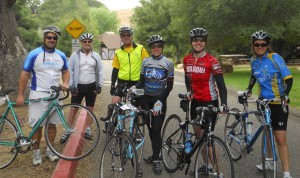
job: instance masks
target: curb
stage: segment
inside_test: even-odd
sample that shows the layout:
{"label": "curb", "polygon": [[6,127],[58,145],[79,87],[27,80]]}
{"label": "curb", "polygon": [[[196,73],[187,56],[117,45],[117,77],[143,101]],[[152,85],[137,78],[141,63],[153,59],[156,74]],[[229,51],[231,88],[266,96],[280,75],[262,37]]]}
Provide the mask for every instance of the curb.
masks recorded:
{"label": "curb", "polygon": [[[70,161],[68,160],[59,159],[59,160],[55,169],[53,173],[52,178],[74,178],[76,174],[76,170],[79,163],[79,160]],[[68,156],[76,155],[81,152],[81,145],[83,144],[83,140],[79,137],[77,137],[73,135],[71,135],[64,150],[65,155],[70,155]],[[79,133],[84,133],[87,123],[85,118],[86,118],[87,113],[83,110],[78,117],[80,117],[79,118],[76,123],[75,128]]]}

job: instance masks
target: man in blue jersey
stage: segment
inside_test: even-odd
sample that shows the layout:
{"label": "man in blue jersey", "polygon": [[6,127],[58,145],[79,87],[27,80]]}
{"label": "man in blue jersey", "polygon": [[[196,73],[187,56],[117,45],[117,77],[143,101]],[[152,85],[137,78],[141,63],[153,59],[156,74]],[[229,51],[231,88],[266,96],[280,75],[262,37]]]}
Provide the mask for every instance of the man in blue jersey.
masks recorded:
{"label": "man in blue jersey", "polygon": [[[17,101],[17,105],[20,106],[24,104],[25,97],[24,93],[29,79],[31,80],[30,86],[30,90],[29,99],[34,99],[46,97],[50,96],[50,86],[60,86],[60,76],[62,76],[62,82],[61,86],[63,90],[68,89],[70,75],[68,70],[67,59],[65,54],[59,50],[55,48],[58,40],[61,34],[59,28],[52,26],[47,26],[43,32],[43,38],[44,42],[43,46],[37,48],[31,51],[26,58],[23,67],[19,81],[19,85]],[[32,128],[41,117],[47,109],[50,102],[44,101],[43,102],[29,103],[29,124]],[[40,151],[39,146],[42,134],[42,127],[40,127],[32,137],[33,143],[34,152],[33,157],[33,165],[37,165],[42,164],[42,160]],[[46,153],[46,158],[50,159],[50,161],[55,161],[59,158],[51,152],[49,148],[47,148]],[[51,122],[53,131],[51,131],[55,133],[56,126],[55,125],[56,122],[54,118]],[[54,140],[55,136],[54,134],[54,138],[49,140]],[[45,123],[41,124],[44,125]]]}
{"label": "man in blue jersey", "polygon": [[[251,36],[252,44],[254,55],[251,59],[251,75],[249,85],[247,90],[250,94],[255,83],[258,83],[259,95],[259,99],[269,99],[280,98],[284,99],[287,104],[289,100],[288,96],[292,86],[293,80],[292,74],[287,67],[282,57],[276,53],[273,53],[271,49],[270,44],[271,39],[268,33],[261,30],[256,32]],[[292,178],[289,171],[289,163],[288,148],[286,136],[287,132],[287,124],[289,111],[287,105],[287,112],[284,111],[280,102],[270,102],[269,105],[271,112],[271,122],[274,132],[275,139],[277,143],[278,151],[281,162],[283,173],[283,178]],[[274,169],[271,163],[266,161],[265,165],[265,169]],[[261,164],[256,166],[259,170],[263,170],[263,165]]]}

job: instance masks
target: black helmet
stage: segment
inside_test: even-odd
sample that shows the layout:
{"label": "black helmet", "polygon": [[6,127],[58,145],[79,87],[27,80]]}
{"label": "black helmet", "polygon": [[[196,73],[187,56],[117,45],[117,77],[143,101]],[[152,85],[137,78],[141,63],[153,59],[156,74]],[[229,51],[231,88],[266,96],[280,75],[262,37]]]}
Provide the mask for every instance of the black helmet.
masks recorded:
{"label": "black helmet", "polygon": [[56,37],[60,37],[61,36],[61,32],[59,28],[55,26],[46,26],[43,32],[44,36],[45,36],[50,32],[54,33],[58,36]]}
{"label": "black helmet", "polygon": [[254,33],[253,33],[251,37],[253,43],[255,40],[264,40],[268,42],[271,40],[271,39],[268,33],[261,30],[259,31],[258,31]]}
{"label": "black helmet", "polygon": [[162,37],[158,35],[153,35],[150,37],[149,38],[147,41],[149,47],[150,46],[154,43],[159,43],[163,45],[164,45],[164,41]]}
{"label": "black helmet", "polygon": [[207,31],[203,28],[195,28],[191,30],[190,33],[190,41],[193,41],[191,40],[197,38],[201,37],[205,39],[206,41],[208,36],[208,35]]}
{"label": "black helmet", "polygon": [[80,41],[84,40],[85,39],[92,40],[93,42],[93,35],[90,33],[85,33],[80,36]]}
{"label": "black helmet", "polygon": [[127,26],[122,26],[121,28],[120,26],[119,33],[120,34],[124,33],[122,32],[127,32],[131,34],[133,34],[133,29],[131,27]]}

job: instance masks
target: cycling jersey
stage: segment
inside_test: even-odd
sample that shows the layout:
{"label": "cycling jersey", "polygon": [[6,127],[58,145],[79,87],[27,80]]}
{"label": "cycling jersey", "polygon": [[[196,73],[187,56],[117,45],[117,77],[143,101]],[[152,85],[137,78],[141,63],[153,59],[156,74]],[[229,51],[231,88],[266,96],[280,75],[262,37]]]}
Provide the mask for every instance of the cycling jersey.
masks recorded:
{"label": "cycling jersey", "polygon": [[50,85],[51,86],[59,86],[59,82],[61,71],[67,70],[68,68],[67,61],[66,57],[64,53],[57,49],[51,50],[47,50],[43,47],[39,47],[30,52],[25,60],[23,67],[23,71],[30,72],[32,76],[31,83],[31,90],[38,91],[49,92]]}
{"label": "cycling jersey", "polygon": [[258,93],[261,98],[272,99],[274,98],[278,98],[284,94],[284,80],[291,78],[292,78],[292,75],[281,56],[276,53],[269,53],[267,52],[261,59],[257,57],[254,57],[250,59],[251,65],[252,75],[255,76],[256,80],[258,84],[259,93]]}
{"label": "cycling jersey", "polygon": [[220,74],[222,74],[222,70],[218,61],[218,60],[211,55],[207,53],[202,57],[196,59],[193,54],[190,54],[185,57],[183,61],[185,74],[190,80],[190,85],[192,90],[194,94],[193,96],[195,100],[200,101],[210,101],[217,100],[218,98],[218,93],[216,89],[215,79],[214,76]]}
{"label": "cycling jersey", "polygon": [[118,78],[122,80],[133,81],[138,81],[140,76],[140,69],[142,62],[144,58],[149,56],[147,52],[142,45],[138,45],[134,43],[133,42],[133,46],[129,48],[125,48],[124,46],[117,50],[115,56],[113,60],[112,66],[117,69],[119,69],[118,74]]}
{"label": "cycling jersey", "polygon": [[161,95],[164,91],[167,85],[167,79],[170,77],[174,78],[174,62],[164,56],[159,57],[161,58],[155,59],[151,56],[151,57],[145,59],[141,68],[141,73],[144,77],[144,87],[145,93],[146,95],[157,96]]}

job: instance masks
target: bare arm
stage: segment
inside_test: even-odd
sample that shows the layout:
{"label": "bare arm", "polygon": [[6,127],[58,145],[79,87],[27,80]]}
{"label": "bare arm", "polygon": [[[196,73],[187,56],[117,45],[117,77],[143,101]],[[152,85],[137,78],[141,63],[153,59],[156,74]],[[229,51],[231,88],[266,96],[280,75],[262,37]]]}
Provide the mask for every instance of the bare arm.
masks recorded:
{"label": "bare arm", "polygon": [[16,104],[17,102],[17,106],[20,106],[24,104],[25,97],[24,95],[26,86],[27,86],[28,81],[30,78],[30,72],[27,72],[23,70],[21,73],[21,75],[19,79],[19,83],[18,94]]}
{"label": "bare arm", "polygon": [[67,90],[69,88],[69,84],[70,76],[69,70],[66,70],[62,71],[62,77],[63,83],[61,87],[62,87],[62,90]]}

